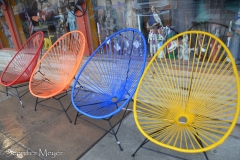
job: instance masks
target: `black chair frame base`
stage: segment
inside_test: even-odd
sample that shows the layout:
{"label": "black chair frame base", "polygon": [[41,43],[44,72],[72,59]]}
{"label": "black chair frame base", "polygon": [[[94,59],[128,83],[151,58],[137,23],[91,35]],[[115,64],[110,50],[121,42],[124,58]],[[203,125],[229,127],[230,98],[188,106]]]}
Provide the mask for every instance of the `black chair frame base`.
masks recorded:
{"label": "black chair frame base", "polygon": [[[21,98],[29,92],[29,90],[28,89],[23,91],[23,92],[21,95],[18,89],[19,88],[23,87],[28,86],[28,83],[23,84],[17,85],[13,86],[15,85],[11,86],[6,86],[6,95],[8,96],[10,91],[11,95],[18,97],[19,101],[20,101],[20,105],[21,105],[23,109],[24,107],[24,106]],[[10,89],[15,89],[16,91],[16,93],[15,93]]]}
{"label": "black chair frame base", "polygon": [[[150,140],[149,141],[146,137],[144,140],[140,145],[131,156],[134,157],[135,157],[136,154],[140,148],[142,148],[152,151],[162,154],[176,158],[184,160],[188,160],[177,156],[176,156],[165,153],[159,151],[144,147],[144,145],[148,143]],[[196,135],[195,136],[195,137],[201,146],[203,147],[201,140],[200,141]],[[206,160],[210,160],[209,159],[207,155],[206,152],[203,152],[206,159]]]}
{"label": "black chair frame base", "polygon": [[[43,75],[44,75],[41,71],[41,62],[38,69],[34,74],[37,74],[38,72]],[[42,57],[42,53],[43,55],[42,49],[40,54],[39,61]]]}
{"label": "black chair frame base", "polygon": [[[62,98],[66,96],[67,96],[69,91],[64,91],[66,92],[63,92],[51,98],[44,99],[39,101],[39,99],[37,96],[35,106],[35,112],[38,104],[44,107],[50,108],[61,112],[65,113],[65,114],[67,117],[70,123],[72,123],[72,121],[67,113],[68,110],[72,104],[71,101],[67,108],[64,107],[61,101]],[[54,108],[43,104],[41,104],[41,103],[47,100],[50,100],[48,99],[53,99],[58,101],[59,102],[61,107],[63,108],[61,109]]]}
{"label": "black chair frame base", "polygon": [[41,71],[41,66],[40,64],[38,71],[37,71],[33,74],[37,74],[38,72],[43,75],[44,75]]}
{"label": "black chair frame base", "polygon": [[97,125],[84,118],[80,117],[84,115],[82,113],[81,115],[78,111],[75,119],[74,125],[76,125],[76,122],[78,117],[87,122],[95,126],[100,129],[104,130],[107,133],[112,134],[115,138],[120,149],[120,151],[123,151],[123,147],[122,149],[120,142],[117,137],[117,134],[124,118],[126,115],[128,109],[127,109],[129,106],[130,101],[129,101],[126,108],[124,108],[124,112],[122,118],[120,119],[118,127],[116,131],[115,131],[111,122],[112,121],[110,121],[113,116],[110,117],[106,119],[101,119],[107,121],[108,121],[109,126],[110,128],[108,130]]}

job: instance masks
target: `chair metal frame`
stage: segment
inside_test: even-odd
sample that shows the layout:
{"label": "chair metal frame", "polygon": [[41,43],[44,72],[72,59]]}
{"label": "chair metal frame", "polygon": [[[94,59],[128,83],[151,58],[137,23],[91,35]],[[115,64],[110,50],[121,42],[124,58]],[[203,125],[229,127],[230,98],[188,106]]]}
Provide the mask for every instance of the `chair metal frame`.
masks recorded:
{"label": "chair metal frame", "polygon": [[[113,135],[115,138],[120,149],[123,150],[117,137],[117,134],[123,119],[127,112],[128,107],[144,69],[147,55],[147,47],[145,39],[141,32],[132,28],[126,28],[113,34],[104,41],[93,53],[86,62],[77,76],[73,86],[71,97],[73,106],[78,111],[75,120],[75,125],[78,117]],[[115,131],[111,122],[112,117],[120,112],[126,105],[126,107],[116,131]],[[108,121],[109,129],[106,129],[93,123],[82,117],[85,116],[94,119],[103,120]],[[136,73],[133,73],[133,66],[139,64],[136,68]],[[120,68],[123,63],[126,65],[124,69]],[[96,96],[92,98],[88,98],[95,94]],[[87,71],[92,67],[92,71]],[[123,79],[117,78],[119,75]],[[112,89],[116,86],[116,90]],[[134,79],[132,82],[130,78]],[[127,87],[127,80],[129,85]],[[85,93],[87,95],[82,97]],[[85,107],[88,111],[84,110]],[[89,74],[89,79],[87,78]]]}
{"label": "chair metal frame", "polygon": [[[61,99],[68,95],[70,85],[74,77],[80,66],[80,64],[83,58],[86,45],[86,41],[85,37],[83,33],[75,30],[65,34],[56,41],[47,51],[42,57],[38,63],[30,79],[29,87],[32,95],[36,97],[35,112],[38,104],[42,106],[50,108],[65,113],[70,123],[72,122],[67,112],[71,105],[71,102],[66,109],[61,102]],[[58,109],[53,107],[42,104],[45,100],[53,99],[59,102],[62,109]],[[56,81],[56,77],[53,76],[57,76],[57,78],[63,78],[63,82]],[[73,61],[70,59],[66,62],[62,62],[61,58],[64,60],[68,60],[66,58],[72,58]],[[53,86],[46,93],[44,90],[48,89],[48,86]],[[55,62],[57,66],[52,66]],[[64,64],[65,68],[61,68]],[[60,65],[60,60],[63,65]],[[49,70],[47,67],[50,65]],[[67,72],[66,69],[70,69]],[[67,74],[65,77],[64,73]],[[62,57],[58,57],[61,55]]]}
{"label": "chair metal frame", "polygon": [[[24,87],[28,86],[28,83],[32,72],[28,70],[30,66],[33,72],[33,70],[37,64],[38,58],[42,51],[43,41],[44,36],[43,32],[39,31],[30,36],[28,39],[17,52],[10,61],[2,73],[1,77],[0,78],[0,83],[4,86],[6,87],[6,95],[8,96],[10,91],[11,95],[17,96],[20,102],[20,104],[24,109],[24,106],[21,98],[29,92],[29,90],[28,88],[22,91],[23,93],[21,94],[18,89]],[[19,53],[21,56],[23,49],[24,51],[26,46],[26,49],[32,49],[27,47],[30,45],[29,47],[34,46],[38,46],[35,48],[36,52],[35,54],[29,62],[28,64],[21,63],[21,65],[23,64],[25,65],[23,70],[21,74],[20,72],[19,76],[13,80],[9,84],[5,84],[3,81],[5,72],[7,72],[8,68],[11,67],[12,63],[14,63],[15,59],[19,57]],[[23,80],[19,82],[18,81],[25,73],[26,72],[27,72],[28,78],[26,78]],[[15,93],[10,89],[15,89],[16,93]],[[35,63],[32,61],[36,61]]]}
{"label": "chair metal frame", "polygon": [[[216,147],[224,142],[233,130],[238,118],[240,109],[239,103],[240,97],[240,83],[237,68],[230,51],[224,43],[217,37],[209,33],[201,31],[186,31],[175,36],[167,41],[157,52],[146,68],[140,81],[135,94],[134,109],[134,119],[139,130],[146,138],[135,151],[132,155],[134,157],[140,148],[144,148],[143,146],[150,141],[162,147],[180,152],[189,153],[204,153],[206,160],[208,157],[205,152]],[[205,40],[209,42],[206,50],[210,49],[210,54],[213,54],[213,50],[209,47],[211,40],[215,40],[221,47],[218,52],[222,58],[226,52],[230,59],[230,62],[220,59],[216,62],[210,62],[210,58],[205,55],[206,64],[195,60],[195,55],[192,61],[190,58],[186,61],[177,59],[169,60],[165,57],[159,61],[155,59],[161,51],[165,49],[168,50],[167,45],[172,41],[181,39],[186,35],[190,35],[190,39],[194,42],[188,42],[189,46],[194,45],[196,50],[196,45],[198,36],[203,35],[202,46]],[[157,77],[162,80],[156,82]],[[207,124],[209,124],[211,129],[208,129]],[[164,74],[169,76],[164,78]],[[150,82],[145,81],[148,78]],[[206,85],[207,89],[203,90]],[[208,83],[204,82],[208,79]],[[209,89],[212,89],[209,94]],[[217,130],[219,127],[220,131]]]}
{"label": "chair metal frame", "polygon": [[[214,35],[215,33],[213,32],[216,27],[220,28],[219,29],[219,32],[220,34],[218,38],[223,41],[223,43],[227,44],[227,34],[229,33],[231,36],[232,37],[236,34],[234,29],[229,27],[228,25],[227,27],[227,25],[216,22],[210,22],[207,21],[203,22],[197,22],[193,23],[193,25],[187,30],[190,31],[196,30],[198,31],[202,31],[210,33]],[[209,54],[208,52],[207,55],[207,59],[209,55]]]}

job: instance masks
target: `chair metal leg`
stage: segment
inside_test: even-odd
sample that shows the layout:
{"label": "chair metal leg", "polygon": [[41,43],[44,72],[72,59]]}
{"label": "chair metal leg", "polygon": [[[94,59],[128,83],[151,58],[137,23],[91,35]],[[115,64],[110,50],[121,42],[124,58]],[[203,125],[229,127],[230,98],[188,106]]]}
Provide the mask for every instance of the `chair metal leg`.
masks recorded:
{"label": "chair metal leg", "polygon": [[148,142],[150,141],[146,138],[144,140],[136,150],[131,156],[134,157],[135,155],[142,146],[143,148],[143,144],[144,145]]}
{"label": "chair metal leg", "polygon": [[8,87],[6,87],[6,96],[8,96]]}
{"label": "chair metal leg", "polygon": [[38,101],[38,96],[36,99],[35,108],[35,112],[37,110],[37,106],[38,104],[42,106],[50,108],[58,111],[63,112],[65,113],[70,123],[72,123],[72,121],[69,116],[68,117],[67,111],[70,107],[72,103],[69,104],[67,108],[68,109],[65,109],[60,99],[63,97],[65,97],[63,96],[59,98],[57,98],[51,97],[56,100],[57,100],[60,104],[62,108],[63,109],[57,109],[54,107],[48,106],[44,104],[41,103],[47,100],[51,98],[49,98],[41,100]]}
{"label": "chair metal leg", "polygon": [[70,103],[66,109],[67,112],[70,107],[71,107],[72,103],[71,101]]}
{"label": "chair metal leg", "polygon": [[58,100],[63,110],[70,122],[71,124],[72,122],[69,116],[68,115],[66,110],[63,106],[60,100]]}
{"label": "chair metal leg", "polygon": [[110,129],[112,132],[112,133],[114,136],[116,140],[118,145],[119,145],[120,150],[123,151],[122,147],[121,146],[120,142],[117,137],[113,127],[112,126],[111,122],[109,121],[111,120],[108,120],[109,126],[110,124]]}
{"label": "chair metal leg", "polygon": [[[203,149],[203,145],[201,140],[195,135],[195,137]],[[206,152],[203,152],[206,159],[206,160],[210,160],[209,159],[207,155]],[[198,133],[197,134],[198,136]]]}
{"label": "chair metal leg", "polygon": [[76,122],[79,115],[79,113],[78,111],[75,119],[74,125],[76,125]]}
{"label": "chair metal leg", "polygon": [[[110,119],[113,117],[109,117],[111,118],[105,119],[102,120],[108,121],[110,128],[108,129],[103,128],[100,126],[99,126],[92,122],[87,120],[88,119],[83,118],[81,119],[95,126],[100,129],[105,131],[107,133],[112,134],[115,138],[117,142],[117,144],[118,144],[121,151],[123,151],[123,150],[119,141],[117,137],[116,132],[115,132],[113,127],[110,121]],[[78,111],[77,113],[74,124],[76,125],[77,118],[81,116],[82,114],[81,115]]]}
{"label": "chair metal leg", "polygon": [[116,135],[118,133],[119,129],[124,118],[127,110],[129,106],[130,101],[129,101],[123,115],[118,126],[118,127],[116,131]]}
{"label": "chair metal leg", "polygon": [[36,99],[35,107],[35,111],[36,111],[36,107],[38,102],[38,96]]}
{"label": "chair metal leg", "polygon": [[24,108],[21,98],[17,89],[18,88],[14,88],[16,89],[16,92],[20,102],[20,104],[22,107],[23,108]]}
{"label": "chair metal leg", "polygon": [[207,155],[206,152],[203,152],[205,156],[206,160],[210,160],[209,159]]}
{"label": "chair metal leg", "polygon": [[[41,71],[41,62],[38,69],[38,71],[34,74],[38,73],[38,72],[44,76],[44,75]],[[42,50],[41,48],[40,58],[38,59],[41,59],[42,55]]]}

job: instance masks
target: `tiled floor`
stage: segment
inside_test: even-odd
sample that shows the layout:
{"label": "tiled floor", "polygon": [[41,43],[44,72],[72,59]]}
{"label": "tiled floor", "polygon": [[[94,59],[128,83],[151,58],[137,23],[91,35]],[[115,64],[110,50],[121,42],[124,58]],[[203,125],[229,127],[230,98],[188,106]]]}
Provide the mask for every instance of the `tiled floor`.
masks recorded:
{"label": "tiled floor", "polygon": [[[102,139],[90,150],[86,154],[82,156],[79,160],[91,160],[95,159],[100,160],[206,160],[206,159],[203,153],[198,153],[192,154],[177,152],[157,145],[150,141],[146,144],[136,153],[135,157],[131,156],[143,141],[145,139],[138,129],[135,123],[132,112],[123,120],[122,125],[119,131],[118,136],[119,139],[123,148],[123,151],[120,151],[118,147],[115,143],[109,143],[113,135],[107,135]],[[208,156],[209,160],[240,160],[240,125],[236,125],[233,131],[229,137],[225,140],[223,144],[213,149],[206,152],[207,156]]]}
{"label": "tiled floor", "polygon": [[[35,99],[30,93],[23,97],[23,103],[26,108],[22,108],[17,97],[6,97],[4,93],[0,92],[1,99],[0,106],[0,159],[20,159],[18,158],[27,159],[52,159],[54,153],[57,159],[70,159],[68,160],[77,159],[82,154],[84,153],[101,138],[105,135],[105,132],[90,124],[78,118],[76,126],[74,123],[70,123],[64,113],[38,105],[37,111],[34,111]],[[58,102],[52,99],[51,99],[43,103],[50,106],[55,107],[60,109]],[[71,119],[74,120],[77,113],[73,107],[69,108],[68,113]],[[92,120],[93,122],[98,124],[108,129],[107,123],[103,121]],[[69,95],[63,98],[63,105],[66,106],[70,103],[70,97]],[[120,119],[121,115],[120,114],[111,120],[115,124]],[[111,143],[115,143],[115,139],[113,137]],[[22,153],[17,155],[17,152]],[[50,155],[47,155],[48,151]]]}
{"label": "tiled floor", "polygon": [[8,98],[4,92],[1,92],[1,89],[0,92],[0,102],[3,101]]}

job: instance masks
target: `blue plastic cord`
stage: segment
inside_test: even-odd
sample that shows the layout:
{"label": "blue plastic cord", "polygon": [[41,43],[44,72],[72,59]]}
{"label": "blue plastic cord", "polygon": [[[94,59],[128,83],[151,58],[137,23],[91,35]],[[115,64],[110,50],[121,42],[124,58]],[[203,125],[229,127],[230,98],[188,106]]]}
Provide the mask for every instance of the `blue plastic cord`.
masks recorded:
{"label": "blue plastic cord", "polygon": [[[98,119],[102,119],[107,118],[117,113],[129,102],[133,95],[144,70],[146,62],[147,52],[147,47],[145,39],[141,32],[132,28],[128,28],[117,32],[106,39],[95,51],[87,60],[78,74],[73,86],[71,97],[72,102],[75,109],[82,114],[91,118]],[[136,41],[142,44],[137,48],[132,44]],[[80,83],[83,88],[76,87]],[[118,101],[112,101],[112,98],[116,98]]]}

